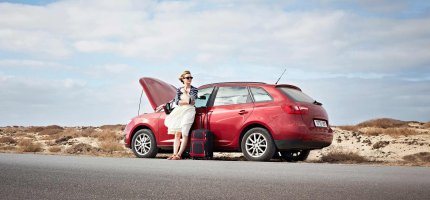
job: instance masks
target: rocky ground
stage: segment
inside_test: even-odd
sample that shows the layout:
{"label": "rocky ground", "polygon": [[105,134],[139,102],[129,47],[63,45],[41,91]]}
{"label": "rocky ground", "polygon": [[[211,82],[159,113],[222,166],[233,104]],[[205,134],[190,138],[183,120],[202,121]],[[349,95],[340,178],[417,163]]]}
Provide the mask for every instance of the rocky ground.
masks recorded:
{"label": "rocky ground", "polygon": [[[430,166],[430,123],[414,122],[408,122],[390,119],[377,119],[368,121],[352,126],[343,126],[333,127],[334,133],[334,137],[332,145],[321,150],[312,150],[306,162],[354,163],[368,163],[423,166]],[[134,157],[130,150],[125,148],[123,141],[124,137],[123,133],[124,125],[107,125],[99,127],[62,127],[54,125],[43,127],[26,127],[12,126],[0,128],[0,152],[18,152],[22,153],[29,152],[48,154],[60,154],[105,156],[126,157]],[[215,153],[215,159],[226,160],[244,160],[242,154],[238,153]],[[167,154],[160,154],[156,157],[162,158],[167,157]]]}

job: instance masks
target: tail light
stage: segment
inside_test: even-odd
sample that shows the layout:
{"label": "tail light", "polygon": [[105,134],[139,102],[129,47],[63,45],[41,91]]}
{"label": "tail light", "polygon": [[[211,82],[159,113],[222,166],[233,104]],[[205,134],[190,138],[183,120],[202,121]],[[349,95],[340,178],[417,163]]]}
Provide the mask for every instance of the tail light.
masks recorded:
{"label": "tail light", "polygon": [[289,114],[305,114],[307,113],[309,109],[308,108],[304,106],[294,105],[284,104],[282,107],[283,110]]}

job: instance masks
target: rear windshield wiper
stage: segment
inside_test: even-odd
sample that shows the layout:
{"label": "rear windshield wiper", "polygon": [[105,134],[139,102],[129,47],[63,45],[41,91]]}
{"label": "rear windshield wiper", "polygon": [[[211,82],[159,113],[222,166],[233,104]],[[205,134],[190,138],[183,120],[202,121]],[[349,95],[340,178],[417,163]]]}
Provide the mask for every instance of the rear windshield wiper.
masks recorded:
{"label": "rear windshield wiper", "polygon": [[318,105],[322,106],[321,105],[323,104],[315,100],[313,103],[313,104]]}

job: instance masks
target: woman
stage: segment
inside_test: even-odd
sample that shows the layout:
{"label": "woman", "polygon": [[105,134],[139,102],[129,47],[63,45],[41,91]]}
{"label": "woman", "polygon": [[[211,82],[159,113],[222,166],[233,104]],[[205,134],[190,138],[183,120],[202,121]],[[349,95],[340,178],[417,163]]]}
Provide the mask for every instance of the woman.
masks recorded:
{"label": "woman", "polygon": [[[175,104],[178,105],[165,119],[165,124],[168,128],[168,134],[174,134],[175,136],[173,148],[173,155],[168,158],[170,160],[180,160],[181,156],[185,149],[187,145],[189,132],[194,120],[196,112],[194,106],[195,100],[197,97],[198,89],[192,86],[191,83],[193,78],[190,71],[185,70],[178,79],[184,84],[184,86],[177,88],[175,100]],[[182,144],[181,141],[181,135],[182,137]]]}

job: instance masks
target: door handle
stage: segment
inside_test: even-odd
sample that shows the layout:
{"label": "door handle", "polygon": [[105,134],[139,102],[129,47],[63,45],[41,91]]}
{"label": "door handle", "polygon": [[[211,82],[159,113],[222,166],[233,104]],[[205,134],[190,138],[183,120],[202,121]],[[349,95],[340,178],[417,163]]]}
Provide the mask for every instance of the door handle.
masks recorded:
{"label": "door handle", "polygon": [[239,113],[240,115],[247,114],[249,112],[245,110],[240,110]]}

